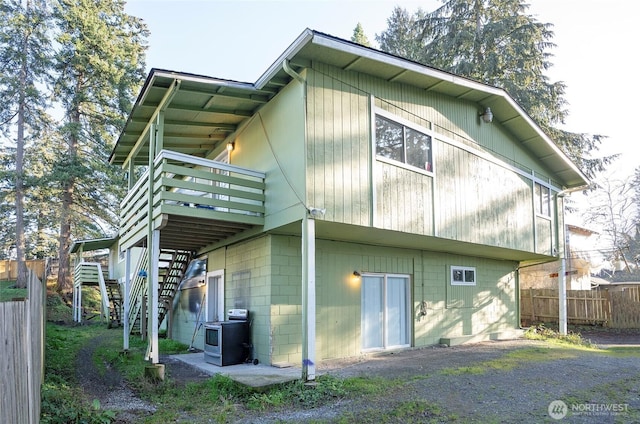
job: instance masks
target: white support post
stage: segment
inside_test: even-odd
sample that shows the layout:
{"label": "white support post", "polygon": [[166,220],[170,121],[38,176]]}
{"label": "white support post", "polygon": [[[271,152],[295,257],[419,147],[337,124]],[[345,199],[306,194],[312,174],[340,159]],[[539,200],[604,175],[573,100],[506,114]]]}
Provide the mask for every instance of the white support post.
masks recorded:
{"label": "white support post", "polygon": [[151,239],[152,241],[149,246],[150,264],[148,274],[148,321],[147,331],[149,348],[148,359],[154,364],[159,363],[158,340],[158,304],[159,298],[158,293],[159,285],[159,268],[158,270],[160,251],[159,244],[160,230],[153,230]]}
{"label": "white support post", "polygon": [[76,321],[77,311],[77,307],[76,303],[77,299],[76,300],[77,294],[77,292],[75,284],[74,283],[73,289],[72,308],[72,318],[74,322],[78,322]]}
{"label": "white support post", "polygon": [[131,277],[131,249],[127,248],[125,254],[125,280],[123,298],[123,325],[124,329],[123,334],[123,347],[124,351],[129,351],[129,319],[130,299]]}
{"label": "white support post", "polygon": [[78,288],[74,283],[73,294],[73,321],[75,322],[79,322],[78,317]]}
{"label": "white support post", "polygon": [[77,322],[80,323],[82,322],[82,286],[80,283],[77,288],[78,293],[77,306]]}
{"label": "white support post", "polygon": [[302,320],[303,318],[302,329],[303,336],[302,345],[302,379],[305,381],[311,381],[315,380],[315,334],[316,330],[315,326],[316,312],[315,277],[315,219],[308,217],[306,213],[302,223]]}
{"label": "white support post", "polygon": [[558,276],[559,286],[559,332],[562,336],[567,334],[567,304],[566,281],[566,260],[564,255],[561,260],[561,264],[560,271]]}

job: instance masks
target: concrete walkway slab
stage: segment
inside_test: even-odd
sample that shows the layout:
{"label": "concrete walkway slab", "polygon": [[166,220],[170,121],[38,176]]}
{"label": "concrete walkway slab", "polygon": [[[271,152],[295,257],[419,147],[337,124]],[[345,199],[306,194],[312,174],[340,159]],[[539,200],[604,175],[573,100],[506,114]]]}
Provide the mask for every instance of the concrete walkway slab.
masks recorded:
{"label": "concrete walkway slab", "polygon": [[251,363],[223,366],[219,366],[206,362],[204,358],[204,352],[172,355],[170,357],[179,360],[197,368],[210,375],[220,374],[225,375],[235,381],[253,388],[262,388],[291,381],[300,380],[302,376],[301,368],[295,367],[287,367],[283,368],[260,364],[254,365]]}

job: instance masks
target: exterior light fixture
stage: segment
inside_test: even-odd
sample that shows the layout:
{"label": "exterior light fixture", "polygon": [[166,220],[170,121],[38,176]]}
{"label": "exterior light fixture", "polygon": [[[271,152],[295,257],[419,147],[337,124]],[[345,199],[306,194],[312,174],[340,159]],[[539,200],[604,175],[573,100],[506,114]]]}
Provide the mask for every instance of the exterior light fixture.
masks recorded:
{"label": "exterior light fixture", "polygon": [[491,107],[487,107],[484,112],[480,113],[480,115],[479,115],[484,122],[487,123],[491,123],[493,119],[493,114],[490,108]]}
{"label": "exterior light fixture", "polygon": [[229,152],[231,152],[233,151],[235,147],[235,143],[231,141],[229,141],[226,146],[226,150]]}
{"label": "exterior light fixture", "polygon": [[325,215],[326,211],[326,209],[322,209],[313,207],[309,207],[308,210],[309,215],[314,218],[316,217],[323,216]]}
{"label": "exterior light fixture", "polygon": [[354,272],[353,270],[353,275],[358,278],[361,277],[361,273],[356,270]]}

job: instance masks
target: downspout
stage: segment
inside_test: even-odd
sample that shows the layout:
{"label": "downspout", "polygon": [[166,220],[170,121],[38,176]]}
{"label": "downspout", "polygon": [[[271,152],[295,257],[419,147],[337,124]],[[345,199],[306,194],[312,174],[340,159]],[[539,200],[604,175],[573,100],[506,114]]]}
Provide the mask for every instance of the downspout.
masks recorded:
{"label": "downspout", "polygon": [[306,82],[304,78],[298,73],[292,69],[289,63],[289,60],[284,59],[282,63],[283,70],[289,75],[297,81],[302,84]]}
{"label": "downspout", "polygon": [[[561,264],[558,274],[559,300],[559,333],[562,335],[567,335],[567,305],[566,282],[566,265],[567,253],[566,249],[567,243],[567,228],[564,216],[564,203],[563,201],[562,213],[563,237],[564,241],[562,247],[562,256],[560,260]],[[559,220],[560,216],[559,199],[565,197],[565,195],[588,188],[588,185],[585,185],[563,190],[555,194],[556,202],[556,251],[560,253],[560,229]]]}

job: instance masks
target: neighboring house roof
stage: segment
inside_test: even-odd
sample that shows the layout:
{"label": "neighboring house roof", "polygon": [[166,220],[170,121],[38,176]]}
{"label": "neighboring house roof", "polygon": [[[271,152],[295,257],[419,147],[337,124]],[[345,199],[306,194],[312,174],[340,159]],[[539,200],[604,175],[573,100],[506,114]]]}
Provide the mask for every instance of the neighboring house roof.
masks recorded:
{"label": "neighboring house roof", "polygon": [[411,85],[490,108],[493,112],[494,121],[510,132],[523,146],[548,167],[567,189],[587,185],[587,178],[509,95],[504,90],[436,69],[393,55],[319,32],[306,29],[254,84],[152,68],[124,128],[110,157],[110,162],[125,166],[131,160],[140,165],[147,165],[148,147],[143,141],[149,127],[148,122],[161,111],[165,113],[164,146],[168,149],[197,156],[206,156],[247,118],[272,97],[295,76],[296,69],[309,67],[314,60],[344,69],[356,71],[386,80]]}
{"label": "neighboring house roof", "polygon": [[567,229],[569,233],[569,242],[568,246],[570,254],[570,264],[572,268],[580,270],[583,274],[595,274],[604,269],[610,269],[610,264],[599,249],[598,242],[593,236],[599,235],[597,232],[583,227],[568,224]]}

